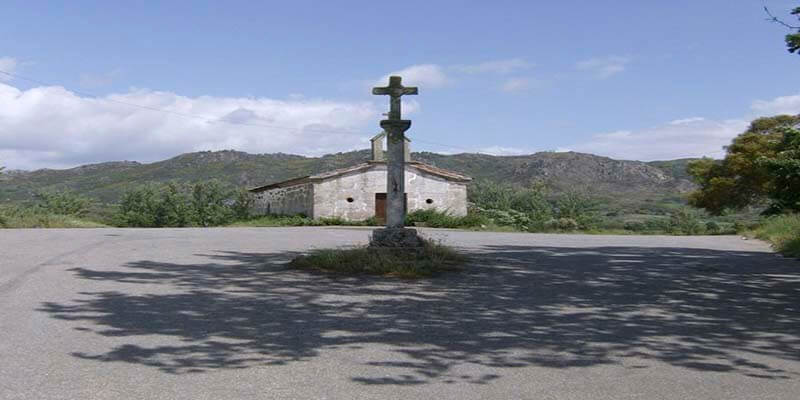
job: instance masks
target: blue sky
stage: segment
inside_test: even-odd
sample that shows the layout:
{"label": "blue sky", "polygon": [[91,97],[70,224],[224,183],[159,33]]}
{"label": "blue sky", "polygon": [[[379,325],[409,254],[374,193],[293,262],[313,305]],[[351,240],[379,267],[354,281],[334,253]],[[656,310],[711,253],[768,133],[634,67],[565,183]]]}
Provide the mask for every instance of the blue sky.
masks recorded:
{"label": "blue sky", "polygon": [[[279,151],[310,155],[364,148],[387,106],[387,99],[371,95],[369,89],[390,73],[399,72],[421,91],[407,106],[414,149],[453,153],[470,151],[503,154],[574,150],[619,158],[648,160],[696,156],[722,157],[721,147],[757,116],[800,112],[800,57],[786,52],[783,42],[784,29],[765,20],[763,5],[788,18],[788,10],[800,2],[775,0],[633,1],[503,1],[305,2],[43,2],[6,0],[0,4],[0,70],[41,81],[37,83],[0,75],[0,164],[11,168],[70,167],[79,164],[124,159],[153,162],[186,151],[232,149],[256,153]],[[124,103],[166,110],[183,116],[133,107]]]}

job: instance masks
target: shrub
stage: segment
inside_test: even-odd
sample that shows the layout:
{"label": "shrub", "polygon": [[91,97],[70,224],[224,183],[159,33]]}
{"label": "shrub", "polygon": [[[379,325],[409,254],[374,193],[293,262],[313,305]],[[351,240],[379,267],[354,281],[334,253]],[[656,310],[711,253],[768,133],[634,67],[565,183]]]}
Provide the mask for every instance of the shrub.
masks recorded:
{"label": "shrub", "polygon": [[589,197],[582,193],[574,191],[563,193],[556,201],[556,211],[555,216],[558,218],[569,218],[576,220],[589,213],[590,210],[594,203]]}
{"label": "shrub", "polygon": [[571,218],[555,218],[548,221],[547,220],[546,227],[551,230],[568,231],[573,231],[578,230],[579,226],[578,222]]}
{"label": "shrub", "polygon": [[405,224],[409,226],[416,225],[422,225],[435,228],[467,228],[478,227],[487,224],[488,220],[486,217],[473,212],[469,213],[465,216],[460,217],[451,215],[434,209],[426,209],[424,210],[416,210],[406,215]]}
{"label": "shrub", "polygon": [[721,230],[721,228],[719,224],[714,221],[708,221],[706,224],[706,232],[712,234],[719,234]]}
{"label": "shrub", "polygon": [[531,230],[531,220],[527,214],[511,209],[506,210],[488,209],[482,212],[486,217],[492,220],[495,224],[505,226],[512,226],[521,230]]}
{"label": "shrub", "polygon": [[154,185],[148,185],[135,188],[127,191],[123,194],[115,220],[116,224],[123,226],[140,227],[154,227],[159,226],[158,215],[160,206],[159,203],[157,189]]}
{"label": "shrub", "polygon": [[226,205],[226,201],[229,195],[218,181],[212,181],[195,184],[192,189],[191,205],[196,224],[205,227],[222,225],[229,222],[233,219],[234,213],[232,209]]}
{"label": "shrub", "polygon": [[688,208],[689,207],[685,207],[671,215],[670,222],[670,232],[689,235],[695,235],[701,233],[703,228],[695,211]]}
{"label": "shrub", "polygon": [[544,184],[534,184],[529,188],[513,193],[511,208],[518,211],[525,213],[531,221],[543,222],[549,220],[553,215],[553,207],[547,199]]}
{"label": "shrub", "polygon": [[670,220],[666,218],[651,218],[644,221],[645,229],[646,231],[657,232],[661,232],[668,233],[672,231]]}
{"label": "shrub", "polygon": [[196,225],[203,226],[216,226],[229,223],[237,213],[244,211],[235,207],[244,207],[245,199],[230,200],[231,192],[226,190],[216,180],[187,186],[172,183],[161,185],[147,185],[134,188],[124,193],[114,220],[117,225],[136,227],[176,227]]}
{"label": "shrub", "polygon": [[645,223],[637,221],[629,221],[624,223],[624,229],[629,231],[636,232],[643,232],[647,230],[647,227]]}
{"label": "shrub", "polygon": [[236,196],[232,208],[233,213],[236,219],[243,220],[250,218],[250,212],[252,207],[254,203],[254,198],[251,192],[245,189],[241,189],[236,192]]}
{"label": "shrub", "polygon": [[514,196],[514,190],[511,186],[496,183],[492,181],[485,180],[474,182],[468,191],[468,196],[470,201],[479,207],[487,209],[493,209],[506,210],[512,207]]}
{"label": "shrub", "polygon": [[771,242],[774,248],[785,255],[795,257],[800,257],[800,213],[774,216],[766,219],[754,232],[757,238]]}
{"label": "shrub", "polygon": [[63,215],[82,216],[86,214],[91,203],[87,197],[82,196],[70,191],[59,191],[55,192],[40,192],[35,195],[38,202],[37,206],[42,208],[48,213]]}
{"label": "shrub", "polygon": [[177,184],[171,183],[163,187],[160,193],[159,201],[155,209],[155,226],[174,227],[181,227],[190,225],[192,221],[192,211],[189,205],[188,196],[184,188],[180,187]]}

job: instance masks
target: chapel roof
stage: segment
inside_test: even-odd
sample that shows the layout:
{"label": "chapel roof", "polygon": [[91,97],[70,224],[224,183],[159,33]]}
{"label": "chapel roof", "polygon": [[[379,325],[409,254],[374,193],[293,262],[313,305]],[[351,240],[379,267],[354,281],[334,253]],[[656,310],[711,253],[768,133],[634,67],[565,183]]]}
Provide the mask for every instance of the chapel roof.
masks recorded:
{"label": "chapel roof", "polygon": [[[317,182],[351,173],[370,169],[376,165],[385,164],[385,162],[379,161],[370,161],[343,168],[328,171],[317,174],[304,176],[248,189],[252,192],[260,192],[266,190],[277,188],[293,186],[313,182]],[[470,177],[463,175],[427,164],[415,161],[405,162],[406,166],[414,168],[424,173],[436,176],[452,181],[465,183],[473,180]]]}

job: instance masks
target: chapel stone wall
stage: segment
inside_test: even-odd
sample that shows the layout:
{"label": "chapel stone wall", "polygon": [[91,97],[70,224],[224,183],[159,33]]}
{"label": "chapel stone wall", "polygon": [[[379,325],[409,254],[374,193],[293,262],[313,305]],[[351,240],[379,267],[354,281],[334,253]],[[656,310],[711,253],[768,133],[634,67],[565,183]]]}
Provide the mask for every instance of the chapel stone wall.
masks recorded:
{"label": "chapel stone wall", "polygon": [[313,216],[314,203],[313,186],[311,183],[306,183],[287,187],[270,189],[255,193],[255,199],[253,209],[257,215],[271,214],[282,215],[291,215],[302,214],[308,216]]}

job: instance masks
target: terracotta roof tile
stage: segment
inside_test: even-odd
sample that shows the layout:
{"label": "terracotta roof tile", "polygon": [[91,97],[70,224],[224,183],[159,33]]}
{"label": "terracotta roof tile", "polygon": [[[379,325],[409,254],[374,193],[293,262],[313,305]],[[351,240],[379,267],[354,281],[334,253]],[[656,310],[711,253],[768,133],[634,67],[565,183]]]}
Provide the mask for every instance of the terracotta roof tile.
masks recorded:
{"label": "terracotta roof tile", "polygon": [[[347,167],[324,172],[318,174],[291,179],[262,186],[249,189],[249,191],[258,192],[275,188],[291,186],[312,182],[316,182],[353,172],[368,169],[378,164],[385,164],[385,162],[375,161],[371,161]],[[468,182],[472,180],[470,177],[450,171],[419,162],[412,161],[406,163],[406,165],[426,173],[434,175],[450,180],[461,182]]]}

